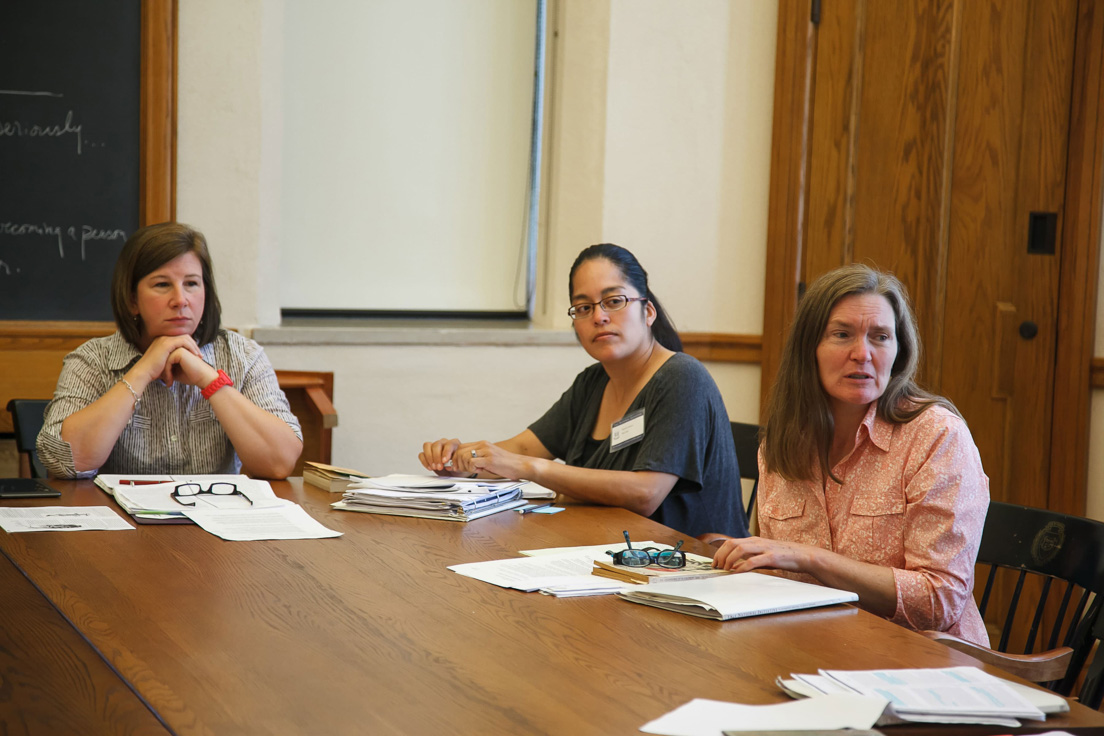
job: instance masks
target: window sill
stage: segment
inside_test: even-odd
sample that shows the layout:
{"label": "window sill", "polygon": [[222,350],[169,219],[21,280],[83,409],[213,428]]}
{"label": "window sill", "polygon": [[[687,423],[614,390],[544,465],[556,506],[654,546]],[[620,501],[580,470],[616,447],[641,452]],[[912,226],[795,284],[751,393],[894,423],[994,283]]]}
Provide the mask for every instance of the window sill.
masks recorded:
{"label": "window sill", "polygon": [[253,328],[252,338],[262,345],[471,345],[494,346],[557,345],[574,345],[576,341],[573,331],[534,328],[528,322],[510,321],[383,319],[368,319],[360,320],[317,318],[293,318],[284,320],[280,326]]}

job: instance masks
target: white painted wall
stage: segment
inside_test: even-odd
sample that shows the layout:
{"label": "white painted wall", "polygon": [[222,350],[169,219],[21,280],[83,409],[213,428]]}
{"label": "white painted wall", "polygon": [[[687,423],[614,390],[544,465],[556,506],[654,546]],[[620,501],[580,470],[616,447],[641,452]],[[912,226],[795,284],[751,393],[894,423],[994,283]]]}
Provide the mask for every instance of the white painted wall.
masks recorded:
{"label": "white painted wall", "polygon": [[[637,252],[651,276],[653,286],[683,330],[761,332],[762,294],[776,3],[754,0],[732,3],[715,0],[693,5],[664,0],[643,2],[565,0],[557,9],[561,30],[550,146],[542,261],[551,264],[541,276],[542,309],[536,320],[547,327],[567,329],[566,267],[583,246],[612,239]],[[279,153],[282,130],[279,70],[284,9],[281,0],[181,0],[180,9],[178,176],[178,218],[205,231],[215,259],[226,324],[245,329],[278,323],[277,290],[281,232],[271,226],[280,205],[282,168]],[[480,347],[427,345],[303,346],[265,342],[274,364],[284,369],[333,370],[340,425],[334,433],[334,462],[376,472],[414,470],[419,443],[445,435],[497,439],[517,433],[542,413],[590,360],[574,345]],[[759,373],[757,366],[710,364],[733,419],[757,420]],[[691,86],[684,101],[665,99]]]}

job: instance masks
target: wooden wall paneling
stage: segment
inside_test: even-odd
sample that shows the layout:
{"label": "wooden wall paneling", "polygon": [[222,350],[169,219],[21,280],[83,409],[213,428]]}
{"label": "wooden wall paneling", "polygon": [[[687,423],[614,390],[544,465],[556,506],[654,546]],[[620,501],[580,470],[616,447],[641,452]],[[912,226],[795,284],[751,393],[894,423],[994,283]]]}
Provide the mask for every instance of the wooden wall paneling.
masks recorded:
{"label": "wooden wall paneling", "polygon": [[758,335],[749,335],[718,333],[679,333],[685,352],[701,361],[737,363],[760,363],[762,354],[762,338]]}
{"label": "wooden wall paneling", "polygon": [[140,145],[142,163],[140,169],[140,226],[175,220],[176,147],[177,17],[177,0],[142,0],[141,108]]}
{"label": "wooden wall paneling", "polygon": [[11,415],[3,409],[12,398],[52,399],[64,356],[89,339],[110,334],[116,329],[112,322],[26,322],[0,321],[0,433],[13,433]]}
{"label": "wooden wall paneling", "polygon": [[824,13],[817,31],[817,48],[811,121],[808,166],[810,195],[806,199],[808,212],[806,237],[799,279],[807,285],[824,273],[849,262],[854,245],[855,175],[855,158],[859,120],[858,107],[863,88],[863,25],[867,4],[864,0],[842,0],[833,4],[830,12]]}
{"label": "wooden wall paneling", "polygon": [[853,203],[847,230],[854,235],[843,262],[864,263],[893,273],[905,284],[917,314],[922,345],[920,375],[930,383],[931,366],[938,363],[944,307],[941,290],[945,271],[945,243],[941,236],[947,190],[943,169],[950,164],[948,127],[953,127],[953,99],[947,94],[954,78],[954,3],[943,0],[911,2],[910,23],[899,23],[900,8],[888,3],[868,2],[856,25],[862,44],[856,44],[856,53],[861,55],[862,82],[852,118],[858,141],[849,177]]}
{"label": "wooden wall paneling", "polygon": [[816,32],[811,20],[812,4],[809,0],[794,0],[779,3],[773,118],[765,285],[764,326],[762,343],[760,421],[766,416],[769,394],[777,370],[786,333],[796,307],[805,234],[806,213],[804,208],[808,183],[808,158],[807,141],[813,106],[813,75],[816,53]]}
{"label": "wooden wall paneling", "polygon": [[1073,77],[1066,193],[1061,225],[1062,254],[1057,322],[1057,336],[1052,423],[1049,508],[1082,516],[1085,512],[1091,403],[1090,384],[1097,385],[1091,368],[1093,364],[1102,214],[1104,207],[1104,4],[1093,0],[1081,0],[1078,7]]}

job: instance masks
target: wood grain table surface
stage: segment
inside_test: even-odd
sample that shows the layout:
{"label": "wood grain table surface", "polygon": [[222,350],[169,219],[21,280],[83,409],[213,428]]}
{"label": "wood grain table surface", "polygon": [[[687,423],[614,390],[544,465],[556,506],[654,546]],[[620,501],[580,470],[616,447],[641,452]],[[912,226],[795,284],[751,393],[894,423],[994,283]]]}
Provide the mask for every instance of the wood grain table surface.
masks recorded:
{"label": "wood grain table surface", "polygon": [[[139,525],[135,531],[0,534],[0,550],[11,560],[2,579],[0,658],[9,689],[14,664],[48,650],[55,661],[28,669],[12,698],[44,698],[61,687],[93,687],[84,704],[91,725],[116,717],[119,726],[85,732],[140,733],[159,728],[154,718],[141,723],[137,697],[127,698],[124,681],[175,734],[626,734],[695,697],[746,703],[784,702],[774,678],[824,668],[853,669],[977,665],[976,660],[848,605],[718,623],[634,604],[609,596],[563,599],[501,588],[452,573],[447,565],[517,556],[518,550],[616,542],[627,529],[635,540],[674,543],[684,535],[622,509],[574,505],[555,515],[501,513],[465,524],[331,510],[332,495],[294,479],[272,486],[344,537],[321,540],[226,542],[191,525]],[[3,502],[7,505],[116,505],[89,481],[50,481],[62,498]],[[36,602],[45,612],[37,645],[6,625],[19,599]],[[1104,727],[1104,715],[1075,704],[1069,715],[1048,719],[1045,728]],[[994,729],[894,729],[891,733],[994,733]],[[4,703],[0,718],[41,706]],[[709,553],[697,540],[686,539],[689,550]]]}

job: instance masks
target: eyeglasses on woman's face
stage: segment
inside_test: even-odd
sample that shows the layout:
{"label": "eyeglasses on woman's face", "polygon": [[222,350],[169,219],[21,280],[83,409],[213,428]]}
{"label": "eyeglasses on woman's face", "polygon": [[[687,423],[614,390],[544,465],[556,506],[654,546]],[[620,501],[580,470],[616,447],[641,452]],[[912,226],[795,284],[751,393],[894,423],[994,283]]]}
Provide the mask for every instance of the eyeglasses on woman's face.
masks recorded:
{"label": "eyeglasses on woman's face", "polygon": [[606,313],[610,313],[623,310],[630,302],[643,301],[647,302],[647,297],[629,297],[625,295],[614,295],[605,298],[598,302],[592,303],[581,303],[573,305],[566,311],[573,320],[588,317],[593,313],[594,308],[600,306]]}

